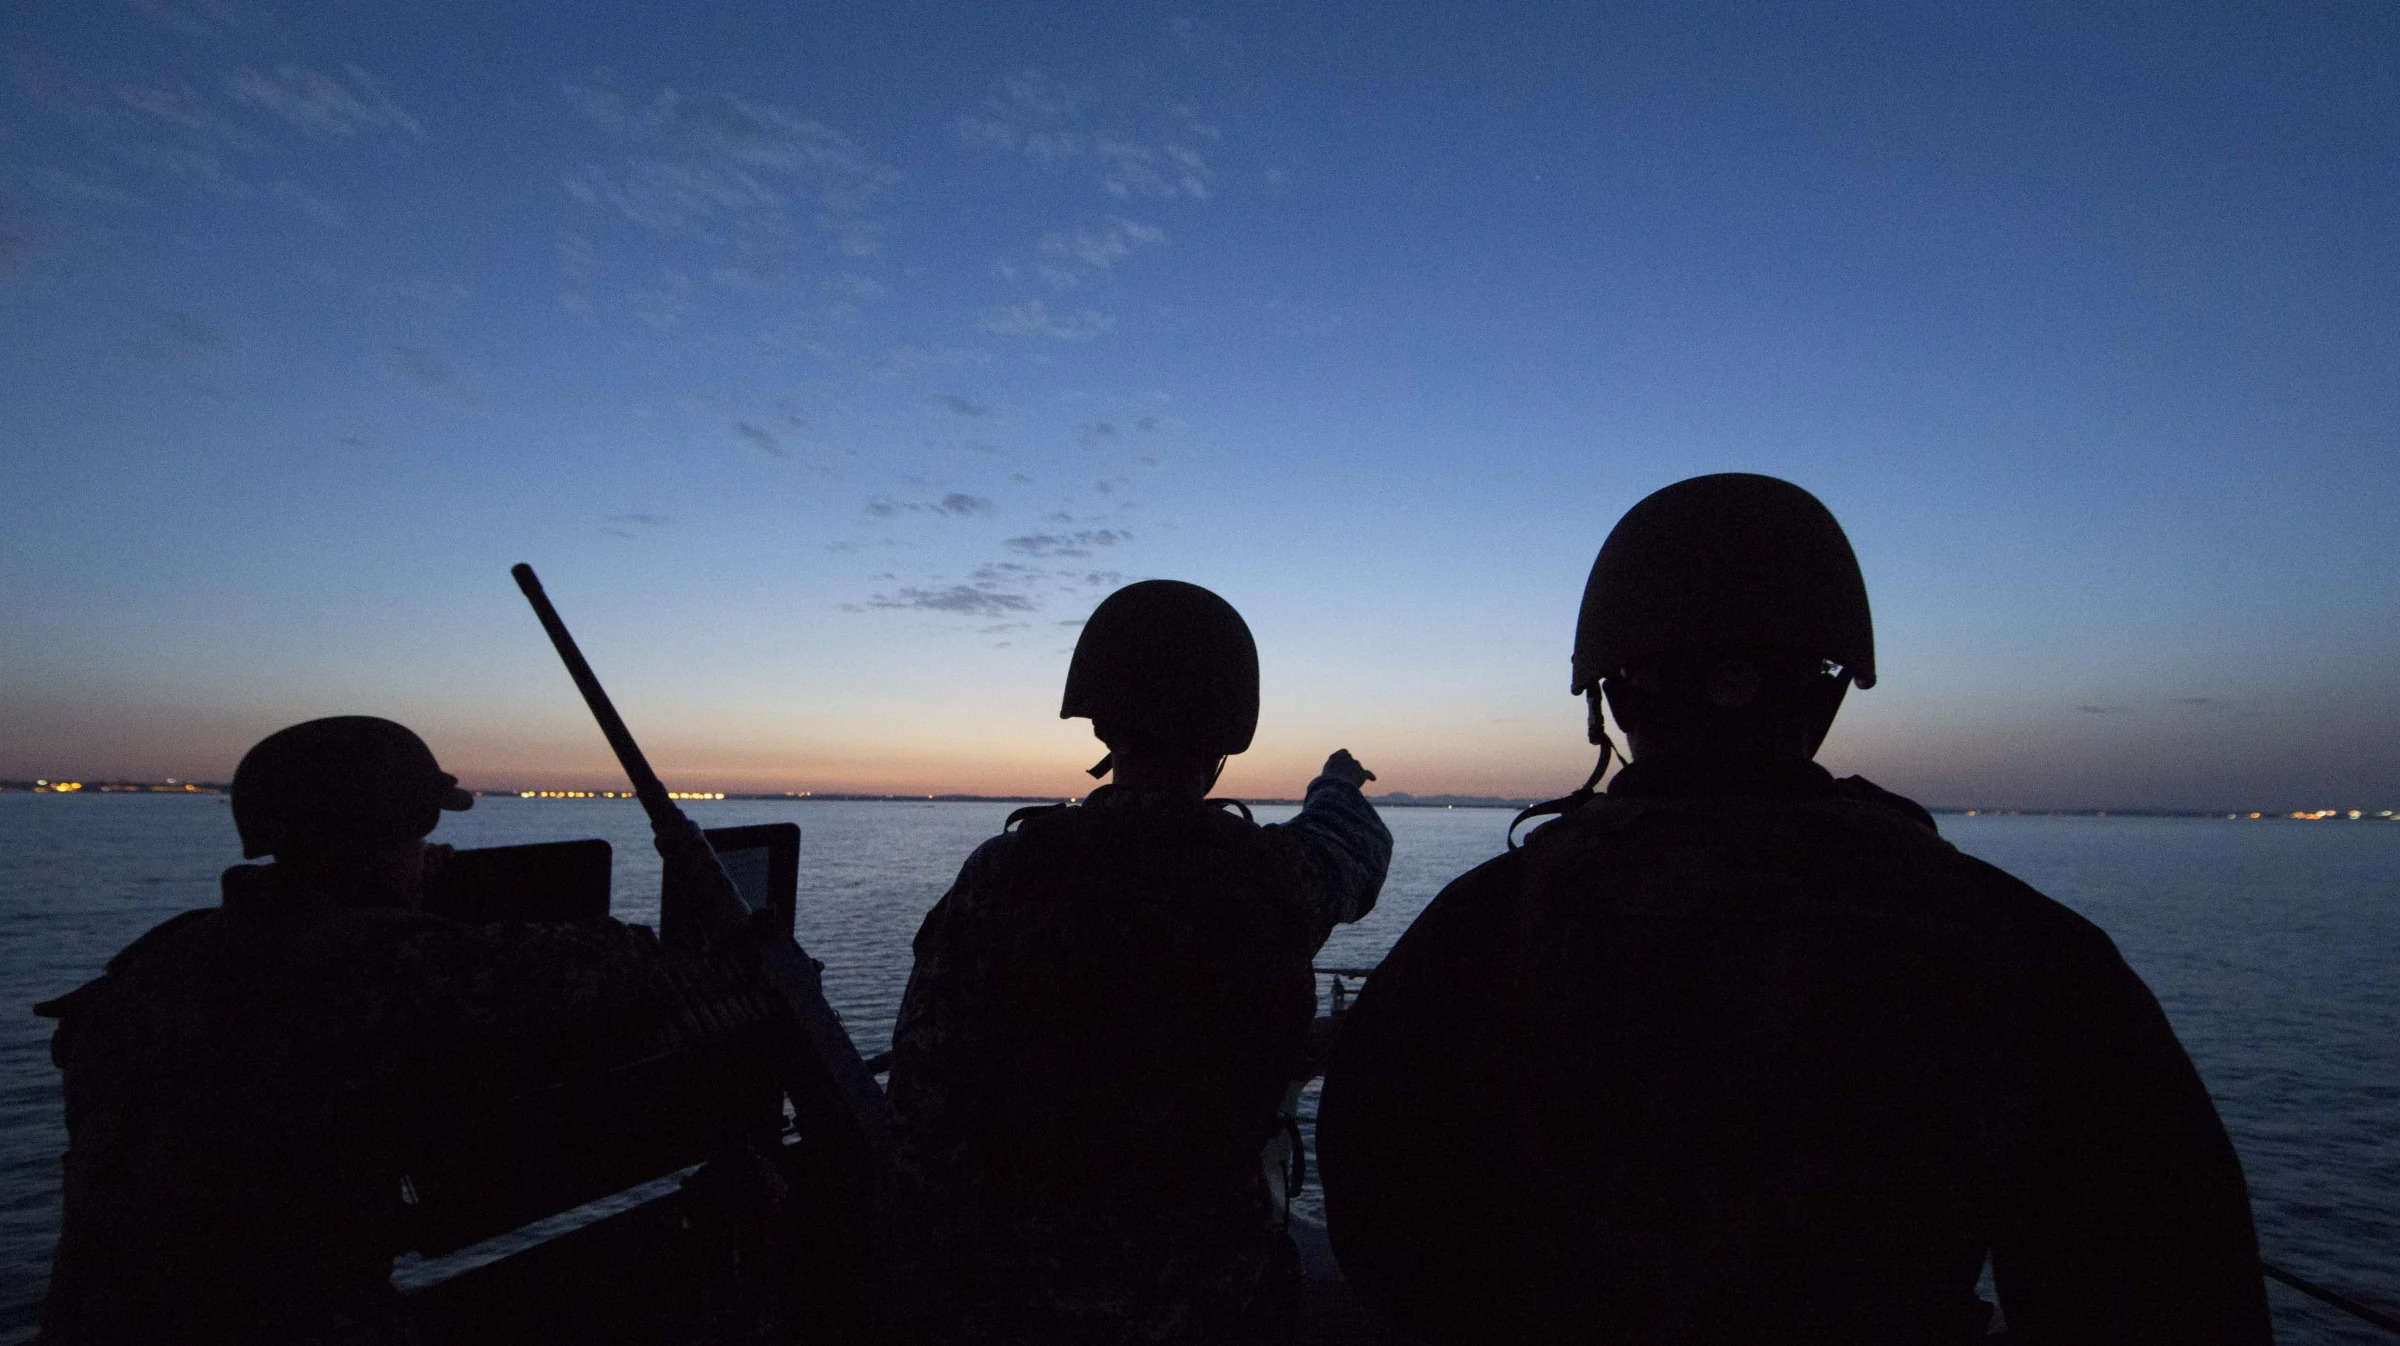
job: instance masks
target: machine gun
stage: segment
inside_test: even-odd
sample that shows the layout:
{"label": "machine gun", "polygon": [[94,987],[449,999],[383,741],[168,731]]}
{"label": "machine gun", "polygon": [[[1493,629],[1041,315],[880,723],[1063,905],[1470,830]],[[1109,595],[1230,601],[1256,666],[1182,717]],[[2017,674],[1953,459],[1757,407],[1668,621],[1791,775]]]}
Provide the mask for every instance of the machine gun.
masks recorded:
{"label": "machine gun", "polygon": [[753,942],[760,973],[789,1019],[777,1050],[779,1069],[803,1136],[829,1140],[881,1178],[891,1163],[891,1120],[884,1096],[822,992],[821,966],[745,901],[699,828],[679,809],[641,751],[529,565],[520,563],[510,572],[534,610],[631,783],[649,819],[666,869],[661,938],[675,944],[693,936],[663,913],[668,904],[693,913],[699,942],[715,947]]}
{"label": "machine gun", "polygon": [[[452,1108],[417,1189],[419,1245],[430,1256],[510,1225],[511,1213],[533,1216],[586,1197],[612,1173],[645,1179],[661,1165],[687,1164],[694,1124],[757,1152],[797,1183],[805,1209],[796,1257],[848,1307],[817,1297],[817,1333],[857,1337],[879,1313],[865,1296],[895,1239],[890,1107],[823,992],[820,967],[792,938],[792,893],[799,830],[788,824],[704,833],[669,797],[529,566],[515,566],[514,575],[647,812],[665,869],[660,896],[660,942],[683,951],[671,1015],[690,1030],[669,1035],[695,1045],[637,1052],[638,1059],[489,1106]],[[660,1251],[678,1218],[655,1202],[508,1258],[522,1272],[465,1274],[414,1296],[438,1336],[470,1336],[492,1326],[494,1305],[509,1311],[511,1332],[536,1326],[522,1314],[537,1297],[556,1308],[560,1298],[532,1286],[574,1283],[578,1323],[599,1324],[616,1296],[589,1271],[613,1259],[607,1248]],[[570,847],[513,847],[529,854],[461,854],[461,888],[507,888],[520,917],[588,917],[593,872],[605,910],[606,842],[577,842],[599,854],[565,854]],[[573,1173],[545,1172],[545,1137],[562,1124],[574,1133]],[[610,1326],[631,1331],[649,1305],[628,1300]],[[527,1156],[521,1178],[489,1178],[510,1155]],[[773,1070],[773,1079],[744,1073],[742,1050]],[[790,1099],[792,1130],[775,1145],[784,1099]],[[629,1133],[612,1129],[602,1115],[632,1120]],[[640,1099],[684,1099],[684,1106],[651,1107]],[[763,1100],[743,1077],[769,1088]]]}

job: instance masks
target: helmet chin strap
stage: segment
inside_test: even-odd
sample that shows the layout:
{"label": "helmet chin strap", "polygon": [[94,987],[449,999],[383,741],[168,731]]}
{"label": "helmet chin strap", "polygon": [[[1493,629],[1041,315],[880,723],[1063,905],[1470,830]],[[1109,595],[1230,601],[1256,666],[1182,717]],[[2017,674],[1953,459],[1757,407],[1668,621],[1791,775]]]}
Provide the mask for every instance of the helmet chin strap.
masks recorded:
{"label": "helmet chin strap", "polygon": [[1593,771],[1582,785],[1566,796],[1528,806],[1513,819],[1506,835],[1507,846],[1513,851],[1521,846],[1515,835],[1519,826],[1535,818],[1558,816],[1579,808],[1596,794],[1600,783],[1612,763],[1626,761],[1607,731],[1605,718],[1603,684],[1596,684],[1587,691],[1587,738],[1602,750]]}
{"label": "helmet chin strap", "polygon": [[1595,795],[1602,779],[1612,762],[1622,760],[1614,743],[1603,729],[1595,728],[1593,732],[1602,751],[1593,771],[1584,783],[1570,795],[1528,806],[1513,819],[1505,837],[1510,850],[1520,849],[1521,843],[1514,837],[1518,827],[1534,818],[1563,815],[1580,807]]}

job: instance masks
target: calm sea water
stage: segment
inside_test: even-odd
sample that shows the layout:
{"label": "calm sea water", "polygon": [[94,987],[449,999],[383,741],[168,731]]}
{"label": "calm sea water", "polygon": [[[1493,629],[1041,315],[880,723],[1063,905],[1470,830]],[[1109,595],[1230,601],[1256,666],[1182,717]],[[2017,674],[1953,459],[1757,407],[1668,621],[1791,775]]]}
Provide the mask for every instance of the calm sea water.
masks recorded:
{"label": "calm sea water", "polygon": [[[1943,833],[1963,849],[2001,865],[2105,927],[2157,993],[2217,1099],[2247,1167],[2266,1256],[2300,1274],[2400,1310],[2400,862],[2400,828],[2387,823],[2259,823],[2198,820],[1943,817]],[[56,1231],[61,1122],[57,1078],[46,1057],[49,1026],[24,1008],[94,976],[112,953],[167,915],[216,902],[216,874],[239,857],[222,798],[0,795],[0,1179],[0,1346],[30,1338]],[[885,1046],[909,966],[909,939],[966,854],[999,826],[1010,805],[798,802],[690,804],[704,826],[795,820],[804,828],[798,936],[827,965],[826,990],[866,1052]],[[1398,809],[1385,812],[1398,846],[1382,905],[1363,923],[1337,931],[1318,961],[1325,966],[1371,966],[1445,881],[1498,851],[1509,815],[1503,811]],[[447,817],[436,839],[467,847],[598,835],[616,846],[616,913],[625,920],[654,919],[657,870],[642,814],[628,802],[484,799],[472,813]],[[2271,1284],[2280,1339],[2300,1344],[2388,1340]]]}

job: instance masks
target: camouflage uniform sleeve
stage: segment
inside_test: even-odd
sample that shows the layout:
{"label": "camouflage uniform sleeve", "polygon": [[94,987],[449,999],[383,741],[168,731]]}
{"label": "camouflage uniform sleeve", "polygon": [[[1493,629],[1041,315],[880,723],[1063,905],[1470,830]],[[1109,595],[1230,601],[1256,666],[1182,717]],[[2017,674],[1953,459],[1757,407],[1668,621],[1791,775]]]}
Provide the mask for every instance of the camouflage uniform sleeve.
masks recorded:
{"label": "camouflage uniform sleeve", "polygon": [[897,1163],[914,1199],[924,1205],[918,1229],[928,1245],[921,1255],[948,1264],[959,1254],[982,1193],[981,1128],[988,1100],[1001,1063],[989,962],[991,943],[982,927],[981,899],[989,889],[988,874],[1012,838],[1003,834],[971,855],[947,894],[928,913],[914,941],[915,961],[895,1025],[889,1095],[895,1122]]}
{"label": "camouflage uniform sleeve", "polygon": [[1299,847],[1308,898],[1320,941],[1337,924],[1357,921],[1373,909],[1386,877],[1394,844],[1387,827],[1356,785],[1330,776],[1320,776],[1309,784],[1300,814],[1286,823],[1268,825],[1267,830],[1289,839]]}

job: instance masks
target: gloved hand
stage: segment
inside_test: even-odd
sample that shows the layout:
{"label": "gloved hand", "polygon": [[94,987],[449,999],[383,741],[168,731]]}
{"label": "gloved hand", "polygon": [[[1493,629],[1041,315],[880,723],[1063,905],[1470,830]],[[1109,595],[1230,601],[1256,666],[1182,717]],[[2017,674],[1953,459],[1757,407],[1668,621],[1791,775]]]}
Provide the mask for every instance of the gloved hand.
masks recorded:
{"label": "gloved hand", "polygon": [[1355,786],[1377,779],[1376,774],[1366,768],[1345,749],[1338,749],[1326,760],[1321,774]]}

